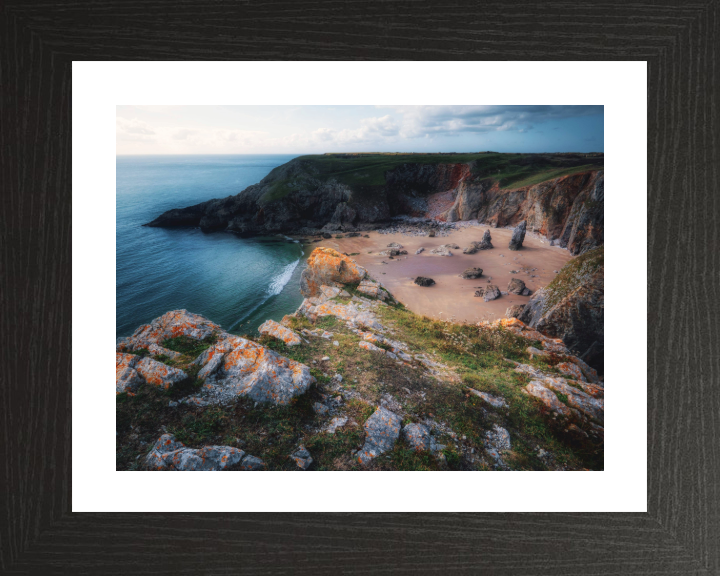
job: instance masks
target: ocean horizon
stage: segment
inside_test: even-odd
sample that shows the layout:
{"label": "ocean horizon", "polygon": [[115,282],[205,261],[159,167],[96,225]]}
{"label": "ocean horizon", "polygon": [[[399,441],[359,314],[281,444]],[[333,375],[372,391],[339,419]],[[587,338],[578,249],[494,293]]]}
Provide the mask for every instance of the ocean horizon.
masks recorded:
{"label": "ocean horizon", "polygon": [[266,319],[280,320],[282,316],[295,310],[302,300],[299,288],[299,276],[305,264],[302,246],[283,237],[242,238],[233,233],[223,231],[207,233],[197,229],[167,229],[142,226],[167,210],[237,194],[247,187],[260,181],[274,168],[287,162],[298,155],[116,155],[116,336],[128,336],[138,327],[170,310],[183,309],[202,315],[234,334],[253,334]]}

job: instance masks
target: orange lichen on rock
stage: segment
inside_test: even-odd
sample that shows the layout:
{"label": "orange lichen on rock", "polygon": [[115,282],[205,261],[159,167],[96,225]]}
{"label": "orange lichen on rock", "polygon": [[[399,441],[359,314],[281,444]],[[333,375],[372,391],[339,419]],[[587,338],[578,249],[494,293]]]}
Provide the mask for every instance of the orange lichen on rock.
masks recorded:
{"label": "orange lichen on rock", "polygon": [[246,396],[258,402],[267,402],[286,405],[296,396],[305,392],[315,380],[307,366],[284,357],[264,346],[237,336],[228,336],[204,352],[194,362],[202,367],[197,377],[206,380],[202,395],[204,400],[216,404],[223,404],[242,396]]}
{"label": "orange lichen on rock", "polygon": [[331,248],[321,247],[314,249],[307,261],[308,267],[302,272],[300,285],[302,294],[306,297],[315,297],[322,294],[321,289],[322,285],[331,286],[336,283],[343,284],[358,284],[366,275],[366,270],[355,263],[355,261]]}
{"label": "orange lichen on rock", "polygon": [[288,346],[295,346],[301,344],[301,339],[296,333],[272,320],[266,320],[258,329],[259,334],[267,335],[282,341]]}

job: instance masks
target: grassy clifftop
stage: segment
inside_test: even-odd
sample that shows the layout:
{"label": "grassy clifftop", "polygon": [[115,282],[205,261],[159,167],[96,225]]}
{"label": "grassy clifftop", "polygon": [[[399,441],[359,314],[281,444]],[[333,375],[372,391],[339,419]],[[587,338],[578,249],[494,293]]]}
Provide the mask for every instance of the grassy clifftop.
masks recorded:
{"label": "grassy clifftop", "polygon": [[406,163],[427,164],[471,164],[473,176],[484,178],[491,178],[499,183],[501,188],[528,186],[535,183],[562,176],[594,169],[602,169],[604,162],[604,155],[574,154],[521,154],[486,152],[480,153],[442,154],[334,154],[301,156],[298,160],[308,162],[317,169],[320,177],[336,179],[340,182],[349,185],[383,185],[385,181],[385,172]]}

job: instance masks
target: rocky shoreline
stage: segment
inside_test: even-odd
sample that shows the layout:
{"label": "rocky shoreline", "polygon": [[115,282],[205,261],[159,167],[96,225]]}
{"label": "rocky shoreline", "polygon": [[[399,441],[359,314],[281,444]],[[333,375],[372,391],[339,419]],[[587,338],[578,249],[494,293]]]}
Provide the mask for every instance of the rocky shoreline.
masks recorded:
{"label": "rocky shoreline", "polygon": [[[477,220],[494,227],[514,226],[526,220],[529,229],[569,250],[575,256],[603,243],[604,177],[602,169],[586,170],[519,188],[503,187],[488,174],[485,155],[478,155],[478,159],[468,163],[448,164],[423,164],[411,158],[377,174],[378,184],[357,184],[367,176],[367,172],[347,170],[344,165],[348,160],[337,159],[333,169],[328,171],[326,158],[309,156],[295,159],[275,169],[260,182],[235,195],[165,212],[145,225],[152,227],[198,227],[206,231],[227,230],[243,235],[271,235],[276,233],[310,236],[326,233],[348,233],[387,229],[418,235],[434,233],[443,236],[458,222]],[[447,207],[443,212],[438,206]]]}

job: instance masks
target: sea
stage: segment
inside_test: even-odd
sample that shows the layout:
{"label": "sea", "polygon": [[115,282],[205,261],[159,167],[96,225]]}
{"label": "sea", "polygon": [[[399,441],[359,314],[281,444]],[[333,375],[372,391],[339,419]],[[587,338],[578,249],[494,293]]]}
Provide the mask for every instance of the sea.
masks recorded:
{"label": "sea", "polygon": [[234,334],[254,334],[261,323],[268,319],[279,320],[296,309],[302,301],[298,281],[306,260],[302,245],[279,236],[246,238],[224,231],[206,233],[196,228],[162,229],[141,226],[169,209],[189,206],[211,199],[234,195],[265,177],[272,169],[291,160],[294,155],[228,155],[164,156],[116,156],[116,336],[128,336],[138,327],[171,310],[184,309],[204,316]]}

